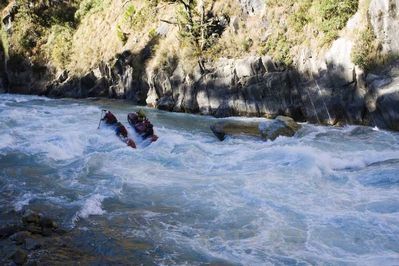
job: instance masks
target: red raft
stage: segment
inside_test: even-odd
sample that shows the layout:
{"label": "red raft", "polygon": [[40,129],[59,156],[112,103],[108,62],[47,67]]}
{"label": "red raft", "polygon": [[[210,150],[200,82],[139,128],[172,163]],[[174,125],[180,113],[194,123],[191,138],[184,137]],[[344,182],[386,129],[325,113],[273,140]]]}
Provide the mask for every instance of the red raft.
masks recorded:
{"label": "red raft", "polygon": [[103,110],[104,116],[103,114],[100,123],[100,125],[103,120],[108,126],[111,126],[114,130],[116,134],[120,139],[122,141],[132,148],[136,148],[136,144],[135,143],[132,139],[128,137],[128,132],[125,126],[120,122],[117,119],[113,113],[107,110]]}
{"label": "red raft", "polygon": [[146,117],[143,111],[140,111],[136,113],[135,112],[131,113],[128,114],[127,118],[129,123],[135,130],[143,139],[144,140],[148,139],[152,142],[155,142],[158,138],[158,136],[154,134],[153,126],[149,120]]}

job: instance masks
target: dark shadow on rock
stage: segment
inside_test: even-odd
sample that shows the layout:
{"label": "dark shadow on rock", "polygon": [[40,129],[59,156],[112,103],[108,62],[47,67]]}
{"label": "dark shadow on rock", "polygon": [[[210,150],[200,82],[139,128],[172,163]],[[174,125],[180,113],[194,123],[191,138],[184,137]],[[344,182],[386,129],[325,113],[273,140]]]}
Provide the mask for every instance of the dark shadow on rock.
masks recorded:
{"label": "dark shadow on rock", "polygon": [[126,51],[117,55],[114,61],[110,62],[101,62],[96,68],[82,76],[78,77],[69,75],[66,71],[62,72],[59,76],[55,76],[55,70],[43,65],[32,65],[27,59],[20,55],[13,54],[8,62],[8,74],[10,81],[7,87],[6,91],[12,93],[35,94],[58,98],[59,97],[79,98],[94,97],[105,97],[126,99],[130,100],[134,103],[144,105],[148,90],[148,84],[145,77],[145,68],[148,61],[152,56],[154,47],[158,42],[158,37],[154,37],[146,44],[144,48],[137,53],[133,53]]}
{"label": "dark shadow on rock", "polygon": [[311,123],[332,125],[357,124],[375,126],[386,129],[399,130],[398,91],[399,64],[396,60],[388,66],[380,66],[378,73],[356,73],[355,68],[329,64],[325,70],[313,75],[284,67],[274,62],[268,57],[251,57],[234,60],[225,59],[222,63],[211,63],[204,74],[198,68],[188,74],[177,57],[169,57],[167,67],[160,66],[151,73],[146,72],[147,61],[153,56],[154,46],[159,42],[156,36],[149,41],[141,51],[134,53],[127,51],[117,55],[113,62],[103,63],[82,77],[68,77],[68,73],[63,73],[58,77],[51,77],[51,71],[40,65],[31,66],[23,57],[15,56],[9,60],[10,80],[9,92],[20,93],[40,94],[52,97],[70,97],[74,98],[95,97],[121,98],[130,100],[136,104],[148,104],[163,110],[211,115],[218,117],[239,116],[248,116],[274,118],[280,115],[289,116],[300,122],[307,121]]}

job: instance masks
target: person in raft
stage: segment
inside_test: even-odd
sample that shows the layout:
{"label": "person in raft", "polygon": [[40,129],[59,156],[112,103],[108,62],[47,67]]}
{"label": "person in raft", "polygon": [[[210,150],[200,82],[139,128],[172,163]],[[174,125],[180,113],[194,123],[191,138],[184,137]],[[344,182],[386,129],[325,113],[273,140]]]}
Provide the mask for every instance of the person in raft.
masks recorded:
{"label": "person in raft", "polygon": [[132,113],[128,114],[128,120],[131,125],[135,130],[145,141],[145,139],[149,139],[152,141],[150,142],[155,142],[158,138],[158,136],[154,134],[153,126],[146,116],[143,110],[140,110],[136,113]]}
{"label": "person in raft", "polygon": [[109,125],[113,125],[117,123],[118,123],[118,121],[114,114],[111,112],[107,110],[105,110],[105,112],[104,117],[100,120],[105,121],[105,123]]}
{"label": "person in raft", "polygon": [[125,126],[120,122],[117,119],[113,113],[109,111],[105,111],[104,118],[103,116],[102,121],[105,121],[106,124],[114,126],[115,132],[118,137],[130,147],[132,148],[136,148],[136,144],[135,143],[132,139],[128,137],[128,132]]}

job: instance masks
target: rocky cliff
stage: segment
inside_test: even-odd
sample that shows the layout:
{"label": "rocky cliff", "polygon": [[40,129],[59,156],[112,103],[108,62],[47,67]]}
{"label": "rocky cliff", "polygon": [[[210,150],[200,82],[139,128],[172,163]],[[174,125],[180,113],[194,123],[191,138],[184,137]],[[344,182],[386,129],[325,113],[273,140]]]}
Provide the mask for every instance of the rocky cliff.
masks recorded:
{"label": "rocky cliff", "polygon": [[[97,8],[81,9],[87,0],[79,3],[71,12],[75,14],[75,22],[68,40],[70,44],[65,57],[68,64],[55,64],[57,57],[52,57],[57,46],[48,47],[56,37],[51,30],[45,35],[46,43],[41,46],[35,44],[33,49],[42,47],[51,51],[41,57],[41,52],[17,53],[13,29],[18,25],[18,2],[12,2],[3,10],[3,29],[7,31],[9,47],[3,44],[4,57],[10,55],[2,72],[3,88],[9,92],[39,94],[54,97],[102,97],[125,98],[139,104],[144,104],[170,111],[198,113],[222,117],[235,115],[275,117],[279,115],[291,116],[298,121],[326,124],[362,124],[395,130],[399,130],[399,36],[399,0],[342,1],[342,6],[335,6],[334,1],[305,1],[300,4],[290,1],[285,4],[274,1],[253,0],[209,1],[150,1],[144,5],[141,1],[103,1],[110,3]],[[341,8],[342,12],[332,16],[331,12]],[[76,21],[76,14],[83,14],[82,10],[88,11]],[[314,16],[321,12],[320,18]]]}

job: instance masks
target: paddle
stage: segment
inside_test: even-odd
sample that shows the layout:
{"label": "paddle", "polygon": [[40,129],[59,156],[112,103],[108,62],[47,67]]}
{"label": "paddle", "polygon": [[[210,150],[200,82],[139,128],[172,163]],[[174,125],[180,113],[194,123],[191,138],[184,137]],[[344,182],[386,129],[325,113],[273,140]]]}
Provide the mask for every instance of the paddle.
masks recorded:
{"label": "paddle", "polygon": [[101,116],[97,130],[98,129],[100,128],[103,117],[103,113],[107,111],[108,110],[103,109],[101,113]]}

